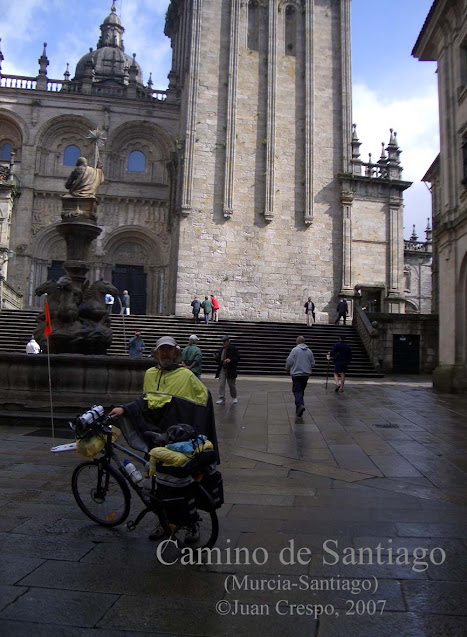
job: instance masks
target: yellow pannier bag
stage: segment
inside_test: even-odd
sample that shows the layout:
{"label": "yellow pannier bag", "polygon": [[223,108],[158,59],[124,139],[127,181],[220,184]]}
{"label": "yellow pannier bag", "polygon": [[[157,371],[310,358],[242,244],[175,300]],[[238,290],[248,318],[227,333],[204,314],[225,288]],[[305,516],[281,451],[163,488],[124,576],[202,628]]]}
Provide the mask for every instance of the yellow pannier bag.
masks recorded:
{"label": "yellow pannier bag", "polygon": [[[104,448],[106,440],[105,434],[99,433],[84,439],[76,440],[76,452],[86,457],[92,457],[99,453]],[[113,442],[117,440],[121,434],[121,430],[117,426],[112,426],[112,440]]]}

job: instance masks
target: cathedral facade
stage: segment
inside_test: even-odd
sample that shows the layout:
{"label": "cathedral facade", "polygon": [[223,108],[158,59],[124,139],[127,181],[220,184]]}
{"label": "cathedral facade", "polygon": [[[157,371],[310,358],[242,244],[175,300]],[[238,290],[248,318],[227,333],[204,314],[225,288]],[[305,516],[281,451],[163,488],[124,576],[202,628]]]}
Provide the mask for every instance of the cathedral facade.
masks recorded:
{"label": "cathedral facade", "polygon": [[57,230],[65,181],[80,155],[92,159],[94,151],[88,132],[100,128],[106,138],[100,154],[106,180],[99,189],[98,223],[104,231],[94,243],[89,277],[110,279],[119,290],[128,289],[132,297],[132,313],[189,315],[192,296],[214,293],[220,301],[223,317],[276,321],[297,321],[305,299],[311,295],[317,310],[333,315],[339,297],[364,303],[369,299],[379,311],[404,312],[403,192],[410,184],[403,180],[397,136],[392,130],[378,160],[361,161],[356,127],[352,125],[350,27],[350,0],[171,0],[164,29],[171,41],[173,56],[167,91],[154,91],[150,81],[145,85],[136,59],[125,55],[122,36],[124,29],[113,5],[103,23],[97,48],[82,56],[72,77],[67,69],[63,81],[48,79],[46,48],[39,60],[39,74],[34,79],[0,75],[0,159],[13,163],[21,194],[12,204],[8,247],[15,251],[7,282],[23,295],[25,308],[40,306],[33,290],[48,278],[58,278],[66,247]]}

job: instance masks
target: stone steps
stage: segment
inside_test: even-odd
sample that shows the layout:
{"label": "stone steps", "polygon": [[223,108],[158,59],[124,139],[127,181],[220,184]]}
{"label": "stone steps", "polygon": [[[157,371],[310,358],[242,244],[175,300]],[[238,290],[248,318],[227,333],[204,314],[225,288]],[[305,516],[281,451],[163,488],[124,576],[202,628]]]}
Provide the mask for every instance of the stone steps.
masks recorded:
{"label": "stone steps", "polygon": [[[357,332],[353,326],[339,326],[319,324],[308,327],[303,323],[249,322],[224,320],[218,323],[203,324],[204,322],[194,325],[192,319],[172,316],[112,315],[113,343],[107,354],[120,357],[127,355],[127,343],[136,330],[140,330],[146,345],[146,354],[150,356],[157,340],[161,336],[167,334],[174,336],[182,348],[186,345],[191,334],[196,333],[200,339],[199,344],[203,352],[203,373],[214,373],[216,365],[212,355],[221,345],[221,335],[228,334],[239,349],[242,357],[238,372],[244,375],[283,375],[285,361],[298,335],[304,335],[308,346],[312,349],[316,360],[315,375],[325,375],[327,370],[326,354],[341,334],[345,335],[353,353],[353,359],[348,376],[361,377],[382,377],[374,369],[370,362]],[[0,314],[0,352],[25,352],[25,346],[36,326],[37,311],[15,310],[3,310]]]}

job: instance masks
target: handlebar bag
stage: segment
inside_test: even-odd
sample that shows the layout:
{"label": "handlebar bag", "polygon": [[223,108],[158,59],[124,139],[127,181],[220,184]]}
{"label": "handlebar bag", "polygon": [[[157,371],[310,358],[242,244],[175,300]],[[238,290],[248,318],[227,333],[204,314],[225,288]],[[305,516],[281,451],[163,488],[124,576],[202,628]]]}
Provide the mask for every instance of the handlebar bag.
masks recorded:
{"label": "handlebar bag", "polygon": [[[86,438],[76,439],[76,452],[86,457],[92,457],[96,455],[105,448],[106,440],[106,434],[99,432]],[[112,426],[112,442],[116,441],[121,434],[119,427]]]}

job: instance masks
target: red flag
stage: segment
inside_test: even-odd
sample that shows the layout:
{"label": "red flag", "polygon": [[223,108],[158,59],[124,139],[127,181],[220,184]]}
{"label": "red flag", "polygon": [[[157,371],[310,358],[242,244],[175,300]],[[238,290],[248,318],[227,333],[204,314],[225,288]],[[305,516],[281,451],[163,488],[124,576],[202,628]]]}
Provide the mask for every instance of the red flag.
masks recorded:
{"label": "red flag", "polygon": [[52,332],[51,320],[50,317],[49,306],[47,300],[45,302],[45,322],[44,335],[48,340],[48,338]]}

